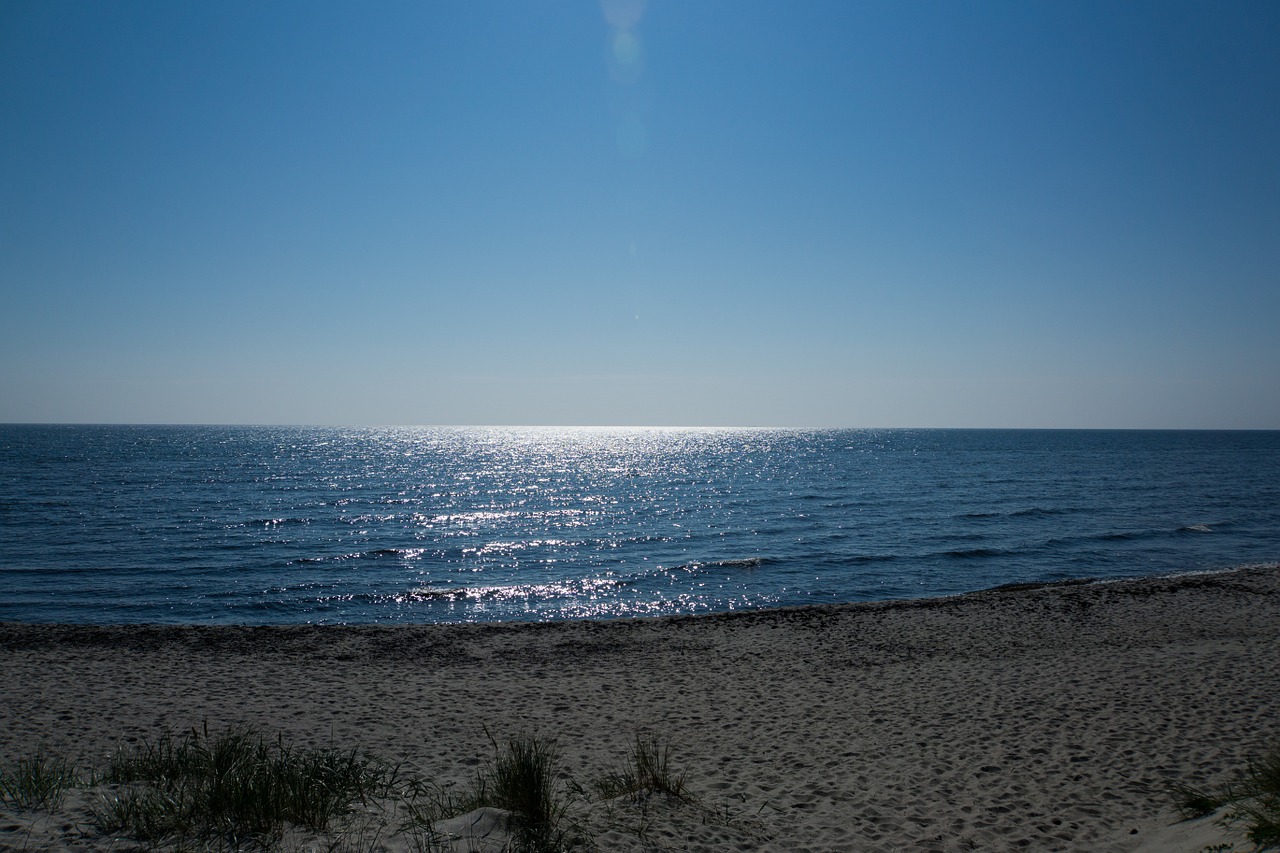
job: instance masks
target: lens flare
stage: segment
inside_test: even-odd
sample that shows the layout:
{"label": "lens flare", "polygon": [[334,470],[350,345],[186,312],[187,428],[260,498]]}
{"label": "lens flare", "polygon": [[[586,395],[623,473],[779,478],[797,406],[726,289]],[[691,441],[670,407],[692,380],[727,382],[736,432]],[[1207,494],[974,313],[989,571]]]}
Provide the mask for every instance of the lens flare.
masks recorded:
{"label": "lens flare", "polygon": [[631,29],[637,25],[644,12],[645,0],[601,0],[600,5],[606,21],[611,27],[621,30]]}

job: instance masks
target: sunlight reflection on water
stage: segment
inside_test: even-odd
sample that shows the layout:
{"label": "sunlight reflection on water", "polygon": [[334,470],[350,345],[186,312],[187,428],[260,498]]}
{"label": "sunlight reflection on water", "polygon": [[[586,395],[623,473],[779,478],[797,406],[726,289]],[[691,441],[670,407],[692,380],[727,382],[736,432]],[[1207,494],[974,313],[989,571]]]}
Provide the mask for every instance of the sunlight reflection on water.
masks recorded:
{"label": "sunlight reflection on water", "polygon": [[1010,582],[1209,568],[1274,559],[1280,548],[1280,446],[1279,434],[998,431],[830,431],[721,429],[507,428],[3,427],[13,476],[0,482],[0,580],[7,592],[0,618],[66,621],[287,622],[457,621],[631,616],[942,594]]}

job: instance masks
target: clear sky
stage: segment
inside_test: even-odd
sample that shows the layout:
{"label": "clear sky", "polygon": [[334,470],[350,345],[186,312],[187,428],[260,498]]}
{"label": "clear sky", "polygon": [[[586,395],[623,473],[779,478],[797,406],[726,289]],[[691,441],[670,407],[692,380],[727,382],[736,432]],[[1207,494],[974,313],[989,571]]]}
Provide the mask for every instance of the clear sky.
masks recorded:
{"label": "clear sky", "polygon": [[990,2],[679,0],[448,0],[381,2],[8,0],[0,5],[0,421],[35,422],[1280,428],[1280,2]]}

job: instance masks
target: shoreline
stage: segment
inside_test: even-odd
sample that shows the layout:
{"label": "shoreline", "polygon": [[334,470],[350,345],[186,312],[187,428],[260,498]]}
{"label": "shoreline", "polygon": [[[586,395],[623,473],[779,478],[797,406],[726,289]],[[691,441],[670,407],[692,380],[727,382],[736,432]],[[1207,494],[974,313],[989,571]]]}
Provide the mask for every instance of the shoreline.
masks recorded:
{"label": "shoreline", "polygon": [[[670,742],[672,762],[699,796],[752,814],[753,850],[1003,849],[1137,851],[1177,820],[1163,787],[1169,782],[1218,783],[1280,737],[1280,726],[1265,713],[1280,693],[1280,565],[1148,577],[1008,585],[951,596],[634,619],[454,624],[217,626],[0,623],[0,759],[10,761],[42,743],[89,763],[167,730],[250,724],[299,744],[364,749],[446,784],[467,780],[488,750],[487,730],[500,737],[528,731],[556,738],[575,779],[615,765],[636,731],[653,732]],[[674,817],[654,830],[672,845],[694,850],[722,850],[739,828],[695,825]],[[643,849],[613,836],[602,849]]]}
{"label": "shoreline", "polygon": [[663,622],[741,616],[782,612],[870,607],[929,606],[928,602],[942,602],[995,593],[1025,592],[1048,588],[1168,581],[1176,581],[1186,578],[1209,577],[1280,568],[1280,562],[1258,562],[1219,568],[1112,577],[1071,577],[1047,581],[1010,582],[963,592],[842,602],[792,605],[768,605],[738,609],[675,614],[560,618],[538,620],[496,619],[439,622],[417,621],[339,622],[160,622],[137,621],[89,622],[32,621],[16,619],[0,619],[0,630],[28,627],[42,629],[80,628],[161,630],[194,628],[231,630],[297,628],[322,629],[356,629],[375,628],[388,630],[480,626],[541,626],[583,623],[609,624],[643,622]]}

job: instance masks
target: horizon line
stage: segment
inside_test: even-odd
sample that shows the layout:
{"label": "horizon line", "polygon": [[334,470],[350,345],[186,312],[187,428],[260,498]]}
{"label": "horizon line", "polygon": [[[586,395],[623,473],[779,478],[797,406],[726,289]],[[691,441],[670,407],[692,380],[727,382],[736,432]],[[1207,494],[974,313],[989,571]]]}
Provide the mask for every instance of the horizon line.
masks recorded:
{"label": "horizon line", "polygon": [[731,430],[814,432],[825,431],[1059,431],[1091,432],[1277,432],[1280,427],[1190,427],[1118,426],[787,426],[715,424],[617,424],[420,423],[416,424],[330,422],[326,423],[284,422],[208,422],[186,421],[156,422],[130,421],[0,421],[0,427],[33,426],[58,427],[147,427],[328,429],[498,429],[521,430],[543,429],[554,430],[681,430],[698,431]]}

